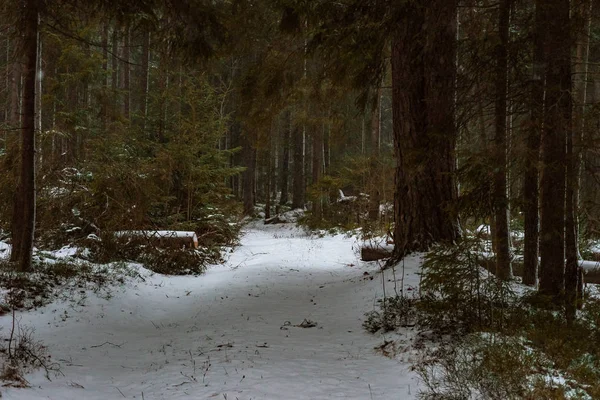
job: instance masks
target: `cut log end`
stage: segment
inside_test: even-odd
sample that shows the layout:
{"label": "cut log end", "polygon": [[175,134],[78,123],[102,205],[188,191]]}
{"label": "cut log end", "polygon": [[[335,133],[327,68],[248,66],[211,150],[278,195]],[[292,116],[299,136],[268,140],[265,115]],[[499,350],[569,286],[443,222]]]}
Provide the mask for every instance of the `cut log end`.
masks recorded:
{"label": "cut log end", "polygon": [[392,257],[392,250],[384,248],[376,247],[361,247],[361,261],[374,261],[386,259]]}

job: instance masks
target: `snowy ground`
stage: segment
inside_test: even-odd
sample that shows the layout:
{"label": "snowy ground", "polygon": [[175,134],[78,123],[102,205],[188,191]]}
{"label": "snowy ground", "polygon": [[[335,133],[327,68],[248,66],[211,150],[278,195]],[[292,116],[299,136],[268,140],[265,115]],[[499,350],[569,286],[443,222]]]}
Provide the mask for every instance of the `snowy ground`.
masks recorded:
{"label": "snowy ground", "polygon": [[[342,236],[308,237],[293,226],[256,226],[247,229],[239,247],[230,255],[226,264],[214,267],[201,277],[169,277],[146,274],[146,282],[138,281],[116,291],[113,298],[105,300],[91,294],[83,306],[70,303],[54,304],[34,312],[21,314],[20,325],[35,327],[36,337],[43,340],[55,361],[60,362],[63,375],[49,382],[40,371],[26,377],[33,387],[29,389],[1,388],[4,399],[206,399],[287,399],[414,399],[419,391],[415,373],[409,371],[410,352],[402,353],[402,347],[409,345],[413,333],[397,335],[399,354],[393,359],[384,357],[375,350],[385,339],[380,335],[369,335],[361,326],[365,312],[372,310],[383,292],[381,275],[376,264],[359,262],[354,252],[355,239]],[[405,288],[417,286],[417,257],[406,260]],[[393,294],[394,284],[390,271],[385,274],[388,295]],[[11,318],[3,317],[0,321],[4,333],[8,330]],[[317,322],[316,328],[299,327],[304,320]],[[397,290],[401,290],[401,271],[397,270]]]}

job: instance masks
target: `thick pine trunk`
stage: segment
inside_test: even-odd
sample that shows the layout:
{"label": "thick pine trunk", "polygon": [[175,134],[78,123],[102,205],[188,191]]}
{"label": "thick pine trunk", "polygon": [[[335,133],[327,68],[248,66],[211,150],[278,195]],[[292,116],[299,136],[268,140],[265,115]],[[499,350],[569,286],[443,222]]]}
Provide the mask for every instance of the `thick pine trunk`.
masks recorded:
{"label": "thick pine trunk", "polygon": [[494,233],[496,245],[496,276],[504,281],[512,278],[512,274],[510,250],[509,205],[507,181],[508,147],[507,112],[508,80],[508,49],[510,14],[510,0],[500,0],[499,7],[499,43],[497,44],[496,55],[495,87],[496,91],[495,110],[495,156],[494,191],[495,225]]}
{"label": "thick pine trunk", "polygon": [[392,70],[394,147],[397,165],[396,169],[395,220],[394,237],[395,247],[393,260],[397,260],[409,252],[426,250],[435,242],[452,242],[458,238],[460,233],[459,221],[454,208],[457,197],[455,146],[457,135],[454,113],[454,98],[456,35],[456,2],[452,0],[434,0],[424,5],[411,4],[408,8],[392,47]]}
{"label": "thick pine trunk", "polygon": [[17,260],[20,271],[26,272],[31,270],[32,255],[35,224],[35,156],[36,79],[39,35],[38,34],[38,0],[27,0],[24,8],[23,31],[23,54],[25,58],[24,69],[23,100],[23,113],[22,126],[20,188],[18,195],[18,204],[21,209],[21,230],[13,240],[13,247],[19,248],[19,259]]}
{"label": "thick pine trunk", "polygon": [[541,143],[543,168],[540,193],[541,203],[540,255],[540,293],[551,296],[556,299],[560,297],[564,289],[565,255],[565,231],[566,137],[570,135],[572,110],[571,87],[571,43],[569,30],[564,28],[570,26],[570,6],[568,0],[545,0],[537,2],[537,6],[545,8],[545,15],[552,16],[545,21],[547,28],[545,40],[547,74],[546,79],[546,111],[544,121],[544,132]]}
{"label": "thick pine trunk", "polygon": [[527,138],[527,155],[525,159],[525,167],[523,185],[524,241],[524,261],[523,284],[534,286],[538,283],[539,247],[539,174],[538,165],[540,158],[541,133],[543,125],[544,103],[544,83],[546,75],[545,66],[544,40],[546,24],[545,11],[536,3],[535,22],[533,44],[534,48],[530,98],[530,120]]}

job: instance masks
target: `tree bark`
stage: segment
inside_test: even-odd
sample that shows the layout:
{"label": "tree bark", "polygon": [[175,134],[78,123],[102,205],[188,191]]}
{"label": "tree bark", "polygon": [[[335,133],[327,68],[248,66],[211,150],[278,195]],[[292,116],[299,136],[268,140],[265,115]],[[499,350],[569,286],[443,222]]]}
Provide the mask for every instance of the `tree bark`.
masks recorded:
{"label": "tree bark", "polygon": [[509,205],[507,181],[508,147],[507,112],[508,80],[508,50],[510,15],[510,0],[500,0],[499,7],[499,42],[496,49],[496,58],[495,87],[496,91],[495,110],[495,123],[496,127],[495,138],[495,159],[494,188],[495,228],[494,233],[496,241],[496,276],[502,280],[508,280],[512,278],[511,258],[510,251]]}
{"label": "tree bark", "polygon": [[572,101],[571,94],[571,34],[565,27],[570,26],[570,8],[568,0],[538,0],[537,5],[545,10],[545,15],[551,16],[545,22],[547,29],[545,37],[545,52],[547,57],[546,100],[547,111],[544,118],[544,132],[541,143],[543,169],[541,184],[540,275],[539,292],[558,300],[564,289],[565,255],[565,231],[566,139],[571,130]]}
{"label": "tree bark", "polygon": [[20,234],[13,238],[13,246],[19,248],[18,266],[20,271],[26,272],[31,270],[32,255],[35,224],[35,142],[36,102],[36,78],[39,34],[38,27],[38,0],[27,0],[26,5],[23,9],[24,14],[23,23],[23,54],[25,58],[24,71],[23,98],[23,112],[22,127],[20,188],[18,196],[18,203],[22,210],[22,226]]}
{"label": "tree bark", "polygon": [[396,161],[395,183],[396,187],[395,202],[394,255],[392,263],[410,252],[426,250],[435,242],[454,242],[460,236],[460,228],[457,214],[454,209],[457,196],[455,147],[457,138],[454,110],[455,59],[456,49],[456,0],[432,0],[425,5],[410,3],[400,26],[398,35],[394,39],[392,49],[392,90],[394,142]]}
{"label": "tree bark", "polygon": [[533,55],[532,78],[530,84],[530,119],[527,140],[527,153],[525,160],[523,187],[524,239],[524,262],[523,283],[534,287],[538,281],[539,251],[539,173],[538,166],[540,159],[541,134],[543,127],[544,101],[544,86],[546,75],[545,65],[544,42],[546,23],[545,11],[537,1],[536,5],[533,44],[534,48]]}

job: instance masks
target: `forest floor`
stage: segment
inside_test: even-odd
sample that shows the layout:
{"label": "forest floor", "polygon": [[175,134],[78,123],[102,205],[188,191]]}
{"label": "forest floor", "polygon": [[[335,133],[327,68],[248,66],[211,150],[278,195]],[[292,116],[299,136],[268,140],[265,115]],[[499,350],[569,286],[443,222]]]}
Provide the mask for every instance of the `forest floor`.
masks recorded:
{"label": "forest floor", "polygon": [[[33,328],[35,337],[43,341],[61,373],[48,381],[41,370],[25,376],[31,387],[26,389],[1,388],[3,399],[143,399],[222,399],[226,400],[297,399],[412,399],[417,397],[419,386],[417,375],[409,369],[416,354],[411,345],[416,333],[409,329],[399,333],[370,335],[362,327],[364,313],[376,309],[384,290],[391,295],[403,285],[407,292],[417,287],[420,258],[406,258],[404,271],[386,272],[382,279],[378,264],[360,262],[355,251],[359,242],[354,238],[341,235],[319,237],[308,234],[291,224],[265,226],[256,222],[245,229],[239,246],[229,253],[225,264],[211,267],[205,275],[179,277],[154,274],[138,266],[141,277],[114,288],[111,296],[99,296],[90,291],[78,301],[58,301],[36,310],[17,314],[18,326]],[[10,331],[11,317],[6,315],[0,319],[3,337]],[[394,341],[392,346],[378,350],[386,339]]]}

